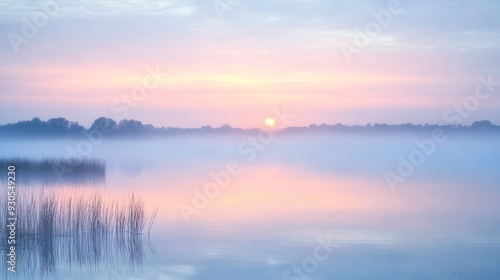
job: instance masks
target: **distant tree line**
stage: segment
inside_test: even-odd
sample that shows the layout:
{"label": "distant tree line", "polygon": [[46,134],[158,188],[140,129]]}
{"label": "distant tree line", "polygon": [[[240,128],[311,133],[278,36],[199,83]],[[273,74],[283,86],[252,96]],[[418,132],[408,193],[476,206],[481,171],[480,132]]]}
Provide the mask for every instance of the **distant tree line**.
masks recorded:
{"label": "distant tree line", "polygon": [[[112,119],[104,117],[100,117],[93,122],[90,127],[86,128],[77,122],[68,121],[64,118],[53,118],[43,122],[38,116],[29,121],[20,121],[16,123],[11,123],[0,126],[0,137],[4,138],[13,137],[41,138],[48,137],[81,137],[85,135],[99,133],[114,137],[125,137],[164,136],[182,134],[209,134],[254,132],[258,129],[247,129],[233,128],[229,125],[225,124],[217,128],[206,126],[199,128],[156,127],[150,124],[145,124],[136,120],[122,120],[118,122]],[[330,125],[326,124],[318,125],[312,124],[307,127],[291,127],[280,129],[280,133],[286,133],[337,132],[369,133],[388,132],[424,132],[439,128],[449,131],[466,132],[500,132],[500,126],[495,125],[488,121],[478,121],[469,126],[457,124],[449,125],[411,124],[411,123],[395,125],[383,124],[368,124],[364,126],[349,126],[341,124]]]}
{"label": "distant tree line", "polygon": [[64,118],[53,118],[43,122],[38,116],[29,121],[20,121],[16,123],[11,123],[0,126],[0,137],[4,138],[9,137],[28,137],[32,138],[55,137],[81,137],[85,135],[99,133],[105,134],[107,136],[122,137],[158,136],[167,135],[193,133],[206,133],[211,132],[215,133],[240,132],[244,130],[233,128],[229,125],[225,124],[218,128],[213,128],[210,126],[204,126],[200,128],[193,128],[155,127],[150,124],[144,124],[140,121],[131,119],[127,119],[117,122],[111,118],[101,117],[95,120],[90,127],[86,128],[78,123],[67,120]]}

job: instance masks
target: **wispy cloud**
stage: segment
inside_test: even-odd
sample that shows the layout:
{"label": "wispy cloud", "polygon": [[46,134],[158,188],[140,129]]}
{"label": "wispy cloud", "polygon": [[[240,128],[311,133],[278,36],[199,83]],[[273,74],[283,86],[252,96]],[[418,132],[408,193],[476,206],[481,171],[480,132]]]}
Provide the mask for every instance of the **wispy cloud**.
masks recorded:
{"label": "wispy cloud", "polygon": [[[0,2],[0,87],[7,89],[0,94],[0,101],[23,100],[23,106],[36,99],[55,100],[51,106],[58,108],[57,100],[64,100],[64,107],[74,99],[80,106],[85,95],[98,97],[85,102],[93,111],[106,107],[106,100],[126,89],[147,65],[161,65],[170,75],[160,93],[150,101],[155,105],[174,110],[202,110],[212,115],[227,109],[227,113],[243,106],[248,113],[238,121],[251,117],[252,111],[261,112],[270,106],[285,102],[318,122],[353,120],[363,124],[376,118],[376,113],[365,116],[352,108],[373,108],[374,112],[384,111],[384,115],[392,115],[395,121],[433,122],[423,108],[432,104],[438,113],[454,99],[469,91],[478,75],[489,74],[500,77],[500,59],[497,54],[500,44],[500,20],[496,11],[500,10],[500,2],[492,0],[466,1],[443,0],[401,1],[403,12],[393,16],[391,24],[384,28],[352,63],[346,63],[340,45],[354,39],[356,32],[373,19],[373,13],[386,8],[389,0],[322,0],[306,1],[262,0],[246,1],[222,21],[218,17],[212,1],[200,0],[101,1],[69,0],[60,3],[60,9],[29,43],[20,45],[20,54],[15,54],[7,37],[9,33],[21,34],[25,24],[22,18],[29,19],[51,0],[40,2],[5,0]],[[424,114],[401,115],[401,111],[409,102],[417,113],[419,105]],[[324,119],[329,109],[337,111],[335,120]],[[22,118],[21,114],[10,110],[13,120]],[[49,114],[41,107],[32,114]],[[498,114],[489,117],[500,121]]]}

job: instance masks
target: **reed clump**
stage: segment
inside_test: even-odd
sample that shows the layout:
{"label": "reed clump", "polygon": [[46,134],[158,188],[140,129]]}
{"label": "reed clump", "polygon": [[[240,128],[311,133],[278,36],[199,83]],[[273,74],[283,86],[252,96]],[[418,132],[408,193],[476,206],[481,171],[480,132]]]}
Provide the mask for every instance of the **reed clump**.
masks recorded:
{"label": "reed clump", "polygon": [[[98,184],[105,181],[106,175],[106,163],[102,160],[91,158],[46,158],[36,159],[24,157],[16,157],[12,158],[0,158],[0,170],[7,170],[7,166],[14,166],[20,182],[24,184],[39,184],[43,185],[66,184]],[[4,176],[0,176],[1,180],[5,180]]]}
{"label": "reed clump", "polygon": [[[145,213],[145,206],[143,200],[132,195],[126,199],[106,201],[98,194],[86,195],[59,196],[54,193],[34,192],[27,194],[17,193],[16,215],[17,219],[17,239],[28,247],[34,244],[45,244],[54,238],[63,237],[77,238],[90,237],[95,240],[107,240],[114,236],[120,239],[133,235],[142,235],[147,223],[150,230],[154,221],[154,216],[148,219]],[[6,200],[2,198],[0,219],[5,220]],[[0,232],[0,236],[5,235],[7,231],[6,227]]]}
{"label": "reed clump", "polygon": [[[102,264],[117,264],[123,261],[131,267],[141,266],[145,255],[143,245],[145,233],[150,233],[157,212],[146,218],[144,201],[133,194],[123,199],[105,199],[98,193],[91,194],[87,193],[64,195],[43,191],[37,191],[21,192],[17,194],[16,209],[17,224],[16,231],[16,246],[23,260],[30,260],[22,265],[25,271],[38,266],[42,274],[50,274],[55,272],[59,263],[64,263],[71,266],[76,265],[95,271]],[[6,220],[6,199],[0,193],[0,220]],[[0,237],[6,241],[7,228],[1,226]],[[149,229],[144,229],[147,223]],[[0,245],[0,250],[6,250]]]}

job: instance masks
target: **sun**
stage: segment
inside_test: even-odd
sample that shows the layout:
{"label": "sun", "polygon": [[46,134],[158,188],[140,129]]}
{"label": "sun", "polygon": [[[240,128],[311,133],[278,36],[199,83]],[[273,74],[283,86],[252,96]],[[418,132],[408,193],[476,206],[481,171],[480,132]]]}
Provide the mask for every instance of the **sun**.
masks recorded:
{"label": "sun", "polygon": [[267,118],[265,121],[265,125],[269,127],[274,127],[276,123],[276,120],[273,118]]}

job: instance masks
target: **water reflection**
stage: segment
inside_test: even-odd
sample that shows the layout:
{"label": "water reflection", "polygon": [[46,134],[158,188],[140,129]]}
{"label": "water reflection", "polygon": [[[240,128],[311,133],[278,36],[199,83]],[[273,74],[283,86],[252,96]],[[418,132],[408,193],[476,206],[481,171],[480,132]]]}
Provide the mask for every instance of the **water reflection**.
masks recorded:
{"label": "water reflection", "polygon": [[49,278],[58,279],[59,269],[82,271],[90,275],[99,273],[104,267],[107,269],[114,267],[126,267],[130,270],[140,269],[143,265],[146,251],[145,247],[148,243],[145,236],[141,235],[126,234],[118,238],[110,236],[95,238],[97,237],[89,235],[81,236],[59,237],[51,237],[37,240],[19,239],[16,255],[17,255],[16,274],[13,274],[7,271],[7,263],[8,259],[3,248],[2,251],[2,263],[0,267],[2,271],[3,279],[42,279]]}

